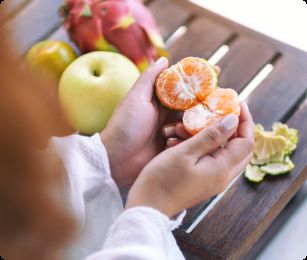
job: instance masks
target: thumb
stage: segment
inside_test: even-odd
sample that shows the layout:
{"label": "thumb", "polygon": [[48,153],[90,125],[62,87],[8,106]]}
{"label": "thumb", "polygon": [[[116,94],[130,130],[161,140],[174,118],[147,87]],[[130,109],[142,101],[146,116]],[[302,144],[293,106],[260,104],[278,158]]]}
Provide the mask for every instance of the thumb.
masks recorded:
{"label": "thumb", "polygon": [[181,144],[181,148],[182,148],[189,154],[200,158],[205,155],[213,151],[218,148],[222,145],[226,143],[229,138],[233,135],[237,128],[239,121],[238,116],[232,114],[227,116],[220,122],[213,126],[211,126],[203,130],[196,135]]}
{"label": "thumb", "polygon": [[155,81],[159,74],[168,67],[168,62],[167,58],[163,57],[161,57],[161,58],[151,65],[148,69],[143,72],[132,88],[130,92],[131,94],[135,94],[136,95],[141,99],[145,101],[151,101],[152,99]]}

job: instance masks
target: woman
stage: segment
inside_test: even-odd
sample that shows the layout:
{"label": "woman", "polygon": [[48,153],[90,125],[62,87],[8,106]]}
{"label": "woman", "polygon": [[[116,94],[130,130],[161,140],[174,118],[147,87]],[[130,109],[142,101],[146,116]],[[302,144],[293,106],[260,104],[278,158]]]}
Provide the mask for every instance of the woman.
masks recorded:
{"label": "woman", "polygon": [[[184,215],[184,210],[223,191],[236,176],[241,173],[251,157],[253,142],[253,121],[246,104],[242,102],[240,119],[233,115],[228,116],[219,123],[190,138],[181,123],[171,124],[169,111],[158,104],[153,93],[153,87],[156,76],[168,66],[167,60],[163,57],[144,73],[115,111],[105,130],[91,137],[85,137],[74,135],[62,116],[55,95],[52,91],[55,87],[51,84],[42,83],[33,77],[23,73],[19,68],[4,32],[0,30],[0,72],[1,84],[0,107],[1,132],[0,139],[0,255],[6,259],[166,259],[184,259],[170,231],[179,226]],[[125,207],[123,207],[119,189],[132,184]],[[54,137],[48,142],[49,137],[69,135],[65,137]]]}

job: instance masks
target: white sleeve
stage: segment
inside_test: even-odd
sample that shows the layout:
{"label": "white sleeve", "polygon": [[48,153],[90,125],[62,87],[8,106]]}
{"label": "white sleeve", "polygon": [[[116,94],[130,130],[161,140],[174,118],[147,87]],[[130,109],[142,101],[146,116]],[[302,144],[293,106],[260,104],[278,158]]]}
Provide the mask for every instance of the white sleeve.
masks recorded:
{"label": "white sleeve", "polygon": [[87,259],[85,260],[132,259],[170,259],[175,260],[184,258],[177,245],[171,231],[181,223],[186,212],[181,213],[174,221],[169,219],[157,210],[145,207],[138,207],[123,211],[123,207],[121,197],[117,186],[111,177],[107,153],[98,134],[91,137],[87,137],[76,135],[60,138],[53,138],[52,141],[56,151],[63,161],[68,177],[68,185],[67,189],[69,201],[74,215],[78,221],[80,228],[73,245],[68,251],[66,259],[76,260]]}
{"label": "white sleeve", "polygon": [[109,228],[123,211],[123,207],[121,197],[117,186],[111,177],[107,153],[98,134],[91,137],[87,137],[78,135],[73,135],[66,137],[52,138],[52,143],[57,153],[62,159],[68,177],[68,184],[66,188],[68,195],[69,204],[80,229],[76,235],[76,240],[68,251],[68,259],[80,260],[92,253],[100,250],[105,240],[107,232]]}
{"label": "white sleeve", "polygon": [[185,214],[185,212],[183,212],[176,217],[176,220],[171,220],[165,215],[154,209],[146,207],[136,207],[128,210],[121,214],[114,224],[110,228],[106,241],[101,251],[90,256],[85,260],[98,260],[102,259],[109,260],[117,259],[152,260],[161,260],[165,259],[180,260],[184,259],[184,258],[173,236],[172,231],[174,229],[180,225]]}

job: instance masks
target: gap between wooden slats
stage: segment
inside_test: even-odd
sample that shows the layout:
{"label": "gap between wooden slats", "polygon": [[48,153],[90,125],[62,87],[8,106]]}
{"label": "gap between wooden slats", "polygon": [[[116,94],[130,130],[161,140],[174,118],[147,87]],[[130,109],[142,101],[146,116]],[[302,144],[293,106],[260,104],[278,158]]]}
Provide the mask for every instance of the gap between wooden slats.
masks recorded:
{"label": "gap between wooden slats", "polygon": [[[305,183],[300,191],[291,199],[287,205],[273,222],[270,226],[261,237],[253,246],[246,256],[244,256],[244,260],[254,260],[261,251],[274,236],[286,221],[290,218],[293,213],[304,201],[306,197],[307,193],[307,183]],[[303,157],[307,158],[307,140],[304,133],[307,133],[307,124],[302,124],[302,122],[306,121],[307,115],[307,102],[306,97],[305,99],[287,122],[288,125],[295,128],[299,130],[299,144],[300,153],[296,153],[291,157],[296,161],[301,162],[305,165],[299,166],[300,168],[307,167],[307,160],[304,161]],[[306,174],[304,178],[307,178]],[[307,173],[307,168],[305,169]],[[299,156],[300,158],[296,158]],[[303,160],[299,160],[302,158]]]}
{"label": "gap between wooden slats", "polygon": [[306,65],[300,64],[299,60],[296,60],[290,56],[282,56],[276,63],[272,72],[252,93],[246,100],[249,105],[251,112],[253,115],[255,122],[263,124],[267,128],[271,127],[272,122],[286,119],[300,101],[305,95],[307,87],[306,82],[307,82]]}
{"label": "gap between wooden slats", "polygon": [[161,32],[163,39],[166,39],[182,25],[184,25],[189,19],[192,15],[192,14],[188,9],[184,9],[182,6],[170,1],[160,0],[153,0],[155,1],[150,1],[148,4],[148,8],[150,9],[154,16],[157,22]]}
{"label": "gap between wooden slats", "polygon": [[20,54],[22,54],[33,44],[38,41],[43,39],[49,35],[54,29],[58,27],[60,23],[60,19],[57,12],[59,7],[63,0],[33,0],[16,16],[5,25],[10,31],[12,35],[14,41],[17,45],[17,49],[19,50]]}
{"label": "gap between wooden slats", "polygon": [[244,36],[239,35],[230,45],[230,50],[221,60],[217,65],[221,66],[222,71],[219,79],[219,83],[220,87],[227,88],[232,88],[239,92],[243,89],[252,78],[269,62],[275,54],[276,50],[269,46],[255,39]]}
{"label": "gap between wooden slats", "polygon": [[208,58],[222,45],[229,40],[229,39],[233,34],[229,29],[205,18],[206,17],[197,17],[188,25],[187,32],[172,45],[169,49],[173,63],[177,62],[183,58],[189,56],[193,56],[197,57]]}

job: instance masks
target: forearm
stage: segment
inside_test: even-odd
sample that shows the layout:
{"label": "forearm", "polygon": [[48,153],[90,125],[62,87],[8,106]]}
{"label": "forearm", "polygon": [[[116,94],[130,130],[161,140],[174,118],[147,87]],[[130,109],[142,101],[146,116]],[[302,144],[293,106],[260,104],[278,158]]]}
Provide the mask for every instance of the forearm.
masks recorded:
{"label": "forearm", "polygon": [[180,215],[175,221],[169,220],[167,216],[154,209],[145,207],[136,207],[125,211],[116,221],[111,227],[102,250],[88,257],[87,260],[110,259],[118,258],[123,259],[133,258],[134,259],[184,259],[176,243],[171,231],[178,226],[181,222],[184,214]]}

